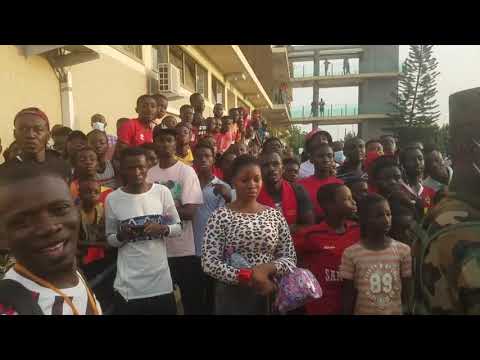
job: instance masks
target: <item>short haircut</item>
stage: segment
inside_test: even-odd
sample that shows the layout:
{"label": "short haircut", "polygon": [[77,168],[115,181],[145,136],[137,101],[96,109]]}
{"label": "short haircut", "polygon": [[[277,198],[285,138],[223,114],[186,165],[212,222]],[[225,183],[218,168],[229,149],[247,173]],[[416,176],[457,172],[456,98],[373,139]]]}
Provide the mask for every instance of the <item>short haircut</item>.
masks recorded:
{"label": "short haircut", "polygon": [[80,139],[85,141],[86,142],[88,141],[87,137],[83,132],[78,130],[74,130],[69,134],[67,138],[67,142],[69,142],[75,139]]}
{"label": "short haircut", "polygon": [[167,128],[163,128],[161,124],[157,125],[156,125],[153,130],[153,137],[154,139],[158,137],[163,134],[168,134],[174,136],[172,137],[176,137],[177,133],[176,127],[175,129]]}
{"label": "short haircut", "polygon": [[232,120],[233,122],[233,117],[226,115],[228,116],[222,116],[221,120],[223,121],[226,120]]}
{"label": "short haircut", "polygon": [[306,151],[310,153],[314,150],[312,149],[311,148],[311,144],[315,138],[321,135],[323,135],[328,138],[327,139],[329,145],[332,146],[333,142],[332,136],[331,136],[329,132],[322,130],[315,133],[309,138],[306,140],[305,145]]}
{"label": "short haircut", "polygon": [[364,178],[360,176],[354,176],[350,177],[346,177],[348,178],[345,180],[345,185],[349,187],[357,183],[363,182],[367,183],[367,180]]}
{"label": "short haircut", "polygon": [[98,159],[98,157],[94,148],[88,145],[78,151],[74,153],[73,159],[73,165],[77,166],[80,154],[84,152],[89,151],[94,152],[97,157],[97,161]]}
{"label": "short haircut", "polygon": [[153,96],[146,94],[144,94],[138,97],[136,102],[136,106],[139,107],[140,105],[145,99],[150,98],[154,100],[156,101],[154,102],[157,102],[155,98]]}
{"label": "short haircut", "polygon": [[433,152],[435,151],[439,151],[438,147],[435,144],[431,143],[426,143],[424,147],[424,154],[428,154]]}
{"label": "short haircut", "polygon": [[368,229],[369,213],[371,208],[375,205],[381,202],[386,202],[388,203],[386,199],[382,196],[378,194],[369,194],[363,198],[359,202],[359,212],[358,210],[361,235],[362,237],[366,237],[368,233]]}
{"label": "short haircut", "polygon": [[99,117],[104,119],[105,120],[106,120],[105,116],[101,114],[98,113],[91,116],[91,121],[95,119],[95,118],[99,118]]}
{"label": "short haircut", "polygon": [[202,95],[201,94],[197,92],[198,93],[195,93],[191,94],[191,95],[189,99],[191,103],[192,102],[194,98],[195,99],[197,97],[202,97]]}
{"label": "short haircut", "polygon": [[49,162],[40,164],[35,162],[10,162],[8,166],[4,166],[0,168],[0,186],[8,186],[26,180],[44,176],[51,177],[55,177],[63,180],[68,185],[69,180],[57,165],[56,163],[49,163]]}
{"label": "short haircut", "polygon": [[194,153],[196,153],[196,151],[202,148],[207,149],[209,149],[212,153],[213,156],[215,156],[215,149],[209,141],[203,138],[199,140],[194,149]]}
{"label": "short haircut", "polygon": [[323,148],[330,148],[332,151],[333,153],[333,149],[331,145],[326,143],[322,143],[315,149],[313,149],[311,155],[313,156],[314,153],[319,150]]}
{"label": "short haircut", "polygon": [[381,141],[378,139],[372,139],[368,140],[365,144],[365,148],[366,147],[370,144],[375,143],[380,143],[381,145]]}
{"label": "short haircut", "polygon": [[192,108],[193,110],[193,107],[189,104],[185,104],[181,106],[179,110],[180,114],[186,109],[188,108]]}
{"label": "short haircut", "polygon": [[117,123],[118,126],[118,122],[119,123],[130,120],[129,118],[123,117],[124,118],[119,118],[116,123]]}
{"label": "short haircut", "polygon": [[126,158],[130,157],[141,156],[145,156],[146,158],[146,151],[144,148],[140,147],[130,147],[123,149],[120,154],[120,163],[122,164],[125,160]]}
{"label": "short haircut", "polygon": [[400,164],[402,164],[402,166],[405,162],[405,158],[408,151],[414,150],[418,150],[423,153],[423,149],[420,147],[418,143],[411,143],[407,145],[407,146],[400,150],[399,157]]}
{"label": "short haircut", "polygon": [[66,137],[72,132],[72,128],[62,126],[57,128],[52,128],[52,132],[51,133],[52,137],[62,136]]}
{"label": "short haircut", "polygon": [[153,98],[154,98],[158,105],[158,101],[161,99],[166,100],[168,103],[168,98],[162,94],[156,93],[158,94],[154,94],[150,96]]}
{"label": "short haircut", "polygon": [[263,148],[267,147],[265,146],[272,142],[279,142],[283,147],[283,144],[279,138],[275,137],[270,137],[266,139],[263,144]]}
{"label": "short haircut", "polygon": [[347,140],[344,144],[344,149],[348,148],[350,146],[356,141],[360,140],[363,141],[363,139],[357,136],[352,138],[351,138]]}
{"label": "short haircut", "polygon": [[153,143],[145,143],[141,145],[139,146],[147,151],[150,150],[156,152],[157,150],[156,145]]}
{"label": "short haircut", "polygon": [[228,112],[230,114],[234,112],[235,111],[239,112],[239,108],[230,108]]}
{"label": "short haircut", "polygon": [[335,202],[335,197],[337,193],[338,189],[339,189],[345,185],[337,183],[330,183],[332,184],[328,184],[321,186],[317,192],[317,200],[319,204],[331,204]]}
{"label": "short haircut", "polygon": [[231,170],[232,177],[235,177],[240,171],[242,169],[248,166],[256,166],[260,168],[260,166],[258,160],[254,157],[248,154],[243,154],[245,155],[238,156],[234,161]]}
{"label": "short haircut", "polygon": [[391,167],[395,167],[399,168],[399,166],[396,162],[394,158],[390,156],[383,155],[374,160],[371,166],[371,173],[370,173],[373,179],[377,179],[379,174],[383,169]]}
{"label": "short haircut", "polygon": [[87,134],[87,139],[91,138],[92,136],[97,134],[100,135],[104,136],[108,143],[108,138],[106,132],[96,129],[95,129],[91,131]]}
{"label": "short haircut", "polygon": [[283,159],[283,165],[286,166],[290,164],[295,164],[300,167],[301,164],[300,163],[299,159],[295,157],[291,157]]}
{"label": "short haircut", "polygon": [[183,127],[187,128],[190,132],[192,131],[192,127],[189,123],[183,122],[179,122],[181,123],[176,124],[175,129],[179,129]]}

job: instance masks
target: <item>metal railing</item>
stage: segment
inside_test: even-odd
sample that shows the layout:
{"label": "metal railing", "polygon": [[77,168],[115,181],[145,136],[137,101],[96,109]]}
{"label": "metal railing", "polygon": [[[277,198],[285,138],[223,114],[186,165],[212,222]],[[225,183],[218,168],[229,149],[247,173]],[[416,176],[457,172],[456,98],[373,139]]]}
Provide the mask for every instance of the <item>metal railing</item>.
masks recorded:
{"label": "metal railing", "polygon": [[[343,67],[343,63],[329,63],[328,68],[325,68],[324,62],[320,62],[319,76],[340,76],[352,74],[359,74],[358,63],[354,63],[350,64],[349,71]],[[314,70],[313,63],[305,64],[297,64],[293,63],[293,77],[295,78],[314,77]]]}
{"label": "metal railing", "polygon": [[[359,74],[359,68],[358,63],[354,63],[350,64],[350,68],[348,73],[346,74],[342,63],[330,63],[326,73],[325,70],[326,70],[323,62],[320,62],[319,76],[323,77],[326,76],[347,76],[351,74]],[[313,63],[303,64],[299,64],[293,63],[293,78],[297,78],[314,77],[314,68]],[[398,72],[403,72],[404,61],[398,64]]]}
{"label": "metal railing", "polygon": [[[354,116],[358,115],[358,105],[340,104],[326,104],[323,110],[319,108],[318,111],[318,117],[335,117],[350,116]],[[290,106],[290,114],[292,119],[297,118],[309,118],[314,117],[314,113],[312,109],[311,105],[299,105],[295,106]]]}

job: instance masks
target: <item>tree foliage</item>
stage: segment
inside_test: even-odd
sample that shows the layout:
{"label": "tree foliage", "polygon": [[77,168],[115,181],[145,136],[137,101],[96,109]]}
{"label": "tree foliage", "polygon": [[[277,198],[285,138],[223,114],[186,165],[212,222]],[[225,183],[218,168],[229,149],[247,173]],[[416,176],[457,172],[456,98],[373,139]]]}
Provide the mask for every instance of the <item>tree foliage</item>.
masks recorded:
{"label": "tree foliage", "polygon": [[295,154],[299,154],[299,150],[300,148],[304,148],[305,144],[305,137],[307,133],[307,132],[301,129],[300,127],[293,125],[289,130],[289,134],[286,140],[287,140],[287,144],[294,150]]}
{"label": "tree foliage", "polygon": [[440,116],[439,106],[437,102],[437,84],[436,80],[439,74],[437,70],[438,62],[433,55],[433,45],[410,45],[409,55],[403,64],[397,93],[392,94],[393,100],[391,104],[395,110],[393,114],[389,114],[393,121],[393,127],[386,129],[396,134],[400,139],[400,141],[405,143],[413,141],[431,142],[438,137],[439,127],[435,124]]}

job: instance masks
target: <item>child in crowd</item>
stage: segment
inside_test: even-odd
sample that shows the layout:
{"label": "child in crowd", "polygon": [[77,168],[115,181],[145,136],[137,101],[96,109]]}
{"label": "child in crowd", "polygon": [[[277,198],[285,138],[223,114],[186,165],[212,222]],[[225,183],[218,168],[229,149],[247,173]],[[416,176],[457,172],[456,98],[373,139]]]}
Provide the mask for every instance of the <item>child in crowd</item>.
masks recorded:
{"label": "child in crowd", "polygon": [[374,139],[370,139],[372,140],[367,141],[365,145],[366,153],[375,152],[381,155],[383,155],[383,146],[380,140]]}
{"label": "child in crowd", "polygon": [[258,142],[253,140],[248,143],[248,153],[254,157],[257,158],[260,152],[261,148]]}
{"label": "child in crowd", "polygon": [[96,180],[100,182],[101,185],[114,189],[118,188],[116,173],[112,161],[105,159],[108,151],[108,140],[107,135],[104,131],[96,130],[92,130],[87,136],[89,146],[91,146],[95,151],[97,155],[98,163],[96,176]]}
{"label": "child in crowd", "polygon": [[104,257],[104,252],[103,248],[107,246],[105,235],[104,220],[104,213],[103,206],[99,201],[101,186],[97,180],[83,179],[79,181],[79,211],[80,209],[82,232],[81,241],[79,241],[79,247],[82,253],[85,248],[86,254],[81,261],[81,265],[87,265]]}
{"label": "child in crowd", "polygon": [[232,118],[228,116],[224,116],[223,118],[222,116],[222,125],[220,135],[218,139],[217,147],[218,153],[223,154],[228,149],[233,142],[231,134],[230,129],[232,122]]}
{"label": "child in crowd", "polygon": [[218,162],[219,162],[220,175],[221,175],[220,179],[232,186],[231,180],[232,182],[232,166],[234,161],[237,157],[237,155],[233,152],[228,152],[228,151],[221,155],[221,156]]}
{"label": "child in crowd", "polygon": [[157,165],[158,165],[158,157],[156,152],[156,148],[155,144],[151,143],[146,143],[141,145],[141,149],[142,147],[145,151],[145,155],[146,155],[148,169],[149,169]]}
{"label": "child in crowd", "polygon": [[352,221],[348,220],[357,210],[356,204],[348,187],[341,184],[329,184],[321,187],[318,192],[318,202],[322,204],[326,214],[325,220],[320,224],[301,229],[294,238],[295,246],[300,263],[315,275],[323,290],[323,296],[319,299],[306,304],[306,314],[317,315],[322,314],[326,315],[341,314],[342,308],[341,304],[342,294],[341,280],[339,274],[339,267],[344,249],[360,240],[360,228],[358,224]]}
{"label": "child in crowd", "polygon": [[354,200],[358,203],[369,193],[368,184],[366,180],[360,177],[353,177],[349,178],[345,185],[347,185],[350,189],[352,193]]}
{"label": "child in crowd", "polygon": [[290,158],[285,158],[283,161],[283,178],[287,181],[291,183],[295,183],[297,181],[299,174],[300,163],[298,159],[294,157]]}
{"label": "child in crowd", "polygon": [[[96,153],[94,149],[90,146],[86,146],[86,147],[77,152],[74,158],[74,173],[73,180],[70,185],[71,194],[77,206],[80,202],[79,191],[79,180],[89,180],[96,181],[97,170],[98,166],[98,158]],[[100,202],[103,203],[106,197],[106,196],[113,190],[107,187],[101,186]]]}
{"label": "child in crowd", "polygon": [[391,222],[392,218],[389,205],[386,199],[379,195],[372,194],[363,199],[360,206],[361,241],[347,248],[343,254],[340,269],[340,275],[343,280],[343,314],[368,315],[402,315],[402,301],[405,305],[408,300],[409,284],[412,272],[412,265],[410,247],[391,238],[387,235],[391,228]]}
{"label": "child in crowd", "polygon": [[177,134],[176,139],[176,158],[185,164],[191,166],[193,162],[193,156],[192,151],[190,146],[191,136],[192,132],[191,127],[188,123],[179,123],[176,127]]}
{"label": "child in crowd", "polygon": [[61,157],[65,157],[66,148],[66,144],[68,136],[72,131],[73,130],[67,127],[61,126],[54,131],[52,127],[52,130],[51,135],[54,142],[53,147],[54,150],[58,152],[63,156]]}
{"label": "child in crowd", "polygon": [[70,133],[67,138],[65,145],[65,152],[64,157],[70,164],[73,169],[74,159],[77,152],[82,149],[88,145],[88,140],[86,135],[82,131],[75,130]]}
{"label": "child in crowd", "polygon": [[221,119],[218,119],[214,117],[210,117],[206,119],[207,129],[207,136],[212,136],[215,140],[217,144],[221,135],[220,131],[222,124]]}
{"label": "child in crowd", "polygon": [[168,115],[164,117],[162,123],[161,123],[163,127],[173,129],[177,126],[178,121],[177,120],[174,116]]}
{"label": "child in crowd", "polygon": [[227,152],[233,152],[237,157],[248,153],[248,151],[247,146],[243,143],[234,143],[228,148]]}
{"label": "child in crowd", "polygon": [[[215,155],[215,150],[203,137],[194,149],[194,168],[196,169],[202,190],[203,202],[196,210],[193,220],[193,229],[195,244],[195,255],[200,258],[206,226],[208,220],[211,214],[217,209],[224,206],[232,201],[232,190],[230,186],[216,177],[213,172],[213,167]],[[202,277],[204,293],[201,299],[204,314],[212,314],[214,310],[214,280],[202,272]]]}
{"label": "child in crowd", "polygon": [[404,198],[394,193],[388,201],[390,206],[392,218],[392,224],[389,236],[407,245],[411,246],[413,241],[412,232],[414,229],[414,225],[421,220],[417,209],[414,204],[404,201]]}

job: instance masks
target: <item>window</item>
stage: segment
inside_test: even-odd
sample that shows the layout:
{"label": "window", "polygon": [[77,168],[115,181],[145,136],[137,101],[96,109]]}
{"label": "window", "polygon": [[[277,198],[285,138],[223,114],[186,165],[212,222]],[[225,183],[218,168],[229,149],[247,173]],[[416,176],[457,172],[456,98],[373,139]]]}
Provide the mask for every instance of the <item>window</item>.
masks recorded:
{"label": "window", "polygon": [[230,90],[227,91],[228,109],[230,109],[236,107],[235,102],[235,94]]}
{"label": "window", "polygon": [[208,98],[208,73],[206,69],[197,64],[193,58],[187,54],[178,46],[174,45],[169,45],[170,63],[178,68],[181,74],[181,84],[187,89],[193,92],[197,92],[201,94],[206,98]]}
{"label": "window", "polygon": [[170,63],[175,66],[180,70],[182,84],[184,83],[183,68],[183,51],[177,46],[173,45],[169,46]]}
{"label": "window", "polygon": [[158,68],[159,64],[168,63],[168,45],[153,45],[152,48],[152,68],[154,71],[158,71]]}
{"label": "window", "polygon": [[214,77],[212,75],[212,99],[214,104],[215,104],[219,103],[225,105],[224,93],[225,89],[222,83]]}
{"label": "window", "polygon": [[196,91],[201,94],[202,94],[204,98],[208,98],[208,74],[206,70],[202,67],[200,65],[196,64]]}
{"label": "window", "polygon": [[193,59],[189,56],[185,54],[184,55],[184,84],[187,89],[191,91],[196,91],[196,64]]}
{"label": "window", "polygon": [[125,51],[133,55],[139,59],[142,59],[142,45],[119,45],[120,48]]}

